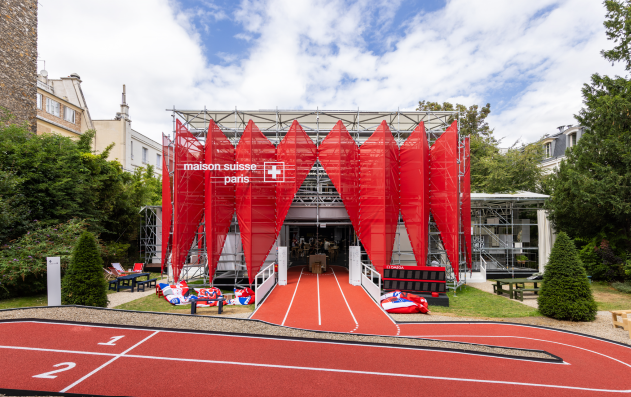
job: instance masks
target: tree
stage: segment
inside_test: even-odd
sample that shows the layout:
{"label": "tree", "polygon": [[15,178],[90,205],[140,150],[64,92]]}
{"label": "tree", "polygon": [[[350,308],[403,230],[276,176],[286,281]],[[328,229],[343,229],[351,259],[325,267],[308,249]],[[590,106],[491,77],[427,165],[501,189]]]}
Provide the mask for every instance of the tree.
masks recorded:
{"label": "tree", "polygon": [[102,260],[97,245],[97,241],[93,234],[88,232],[84,232],[79,239],[73,251],[70,264],[62,282],[62,304],[67,305],[77,305],[101,307],[107,307],[108,301],[106,290],[107,284],[104,277],[103,266]]}
{"label": "tree", "polygon": [[494,137],[493,132],[486,120],[492,110],[489,103],[482,107],[475,105],[468,107],[461,104],[457,104],[420,101],[416,110],[423,111],[458,111],[459,115],[451,118],[448,122],[459,119],[461,135],[470,136],[471,168],[471,188],[472,192],[501,193],[513,192],[522,190],[531,191],[539,191],[543,177],[539,164],[543,154],[542,146],[536,144],[528,145],[520,145],[516,143],[505,152],[500,154],[499,146],[500,142]]}
{"label": "tree", "polygon": [[538,299],[539,310],[543,315],[560,320],[579,321],[594,321],[598,307],[593,297],[587,276],[574,245],[566,233],[560,232],[552,249],[548,263],[545,268],[542,285]]}
{"label": "tree", "polygon": [[552,194],[546,205],[550,212],[550,219],[558,230],[565,230],[570,236],[590,240],[602,232],[609,236],[622,235],[628,243],[631,236],[631,132],[631,82],[621,77],[612,78],[595,74],[590,85],[585,85],[582,90],[585,106],[575,117],[586,129],[576,146],[566,151],[566,158],[561,164],[558,173],[552,176]]}
{"label": "tree", "polygon": [[605,0],[604,4],[607,11],[604,25],[606,29],[607,38],[617,44],[612,50],[604,50],[600,51],[604,58],[612,63],[622,61],[626,63],[626,70],[631,70],[631,1],[627,0]]}

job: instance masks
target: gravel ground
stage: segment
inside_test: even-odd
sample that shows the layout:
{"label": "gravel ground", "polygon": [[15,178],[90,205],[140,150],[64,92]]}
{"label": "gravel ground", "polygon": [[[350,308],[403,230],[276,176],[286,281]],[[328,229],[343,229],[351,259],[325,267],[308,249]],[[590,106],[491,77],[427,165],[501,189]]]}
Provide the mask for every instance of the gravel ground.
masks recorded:
{"label": "gravel ground", "polygon": [[596,320],[592,322],[580,322],[560,321],[545,317],[498,318],[474,318],[440,315],[426,315],[418,313],[412,314],[390,314],[398,323],[407,322],[431,322],[454,321],[469,321],[473,322],[484,321],[490,321],[516,323],[542,326],[560,329],[590,335],[615,341],[631,345],[631,340],[629,336],[629,332],[619,328],[614,329],[612,326],[611,313],[607,311],[598,311]]}
{"label": "gravel ground", "polygon": [[221,318],[206,316],[199,316],[149,313],[72,307],[53,307],[49,308],[37,308],[0,311],[0,319],[38,318],[56,320],[152,327],[164,327],[167,323],[169,328],[180,329],[226,332],[306,338],[343,341],[378,343],[394,345],[415,346],[454,349],[476,352],[548,359],[552,357],[547,354],[530,350],[512,349],[472,344],[435,341],[411,338],[376,336],[369,336],[349,334],[308,331],[273,325],[257,321]]}

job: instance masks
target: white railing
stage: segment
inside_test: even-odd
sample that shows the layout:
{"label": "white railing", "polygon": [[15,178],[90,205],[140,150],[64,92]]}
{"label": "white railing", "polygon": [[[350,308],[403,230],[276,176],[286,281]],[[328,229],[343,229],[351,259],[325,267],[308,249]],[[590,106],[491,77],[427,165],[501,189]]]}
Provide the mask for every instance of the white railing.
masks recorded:
{"label": "white railing", "polygon": [[[275,284],[276,280],[275,273],[275,267],[276,263],[273,263],[268,266],[259,272],[255,277],[255,308],[257,308],[259,304],[266,296]],[[258,281],[259,277],[264,278],[260,286],[258,285]]]}
{"label": "white railing", "polygon": [[480,264],[480,273],[483,277],[484,280],[486,280],[486,270],[487,264],[481,254],[480,256],[481,261]]}
{"label": "white railing", "polygon": [[[381,275],[375,270],[363,263],[362,264],[361,281],[362,285],[373,299],[378,303],[380,303],[381,291]],[[378,279],[378,283],[376,284],[372,281],[375,277]]]}

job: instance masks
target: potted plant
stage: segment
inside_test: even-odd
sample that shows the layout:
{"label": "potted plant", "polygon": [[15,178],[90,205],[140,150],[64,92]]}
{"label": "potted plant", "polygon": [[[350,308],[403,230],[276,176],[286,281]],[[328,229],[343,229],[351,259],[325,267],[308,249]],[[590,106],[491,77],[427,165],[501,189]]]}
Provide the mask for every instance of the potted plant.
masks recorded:
{"label": "potted plant", "polygon": [[524,255],[517,255],[516,258],[515,258],[518,264],[523,265],[527,262],[528,258]]}

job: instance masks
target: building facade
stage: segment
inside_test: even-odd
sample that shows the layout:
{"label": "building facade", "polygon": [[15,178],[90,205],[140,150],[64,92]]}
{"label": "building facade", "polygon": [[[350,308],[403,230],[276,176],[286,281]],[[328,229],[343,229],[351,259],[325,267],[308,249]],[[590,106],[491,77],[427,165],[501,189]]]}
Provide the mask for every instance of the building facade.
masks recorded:
{"label": "building facade", "polygon": [[565,158],[566,149],[571,148],[577,144],[583,133],[584,127],[577,125],[573,126],[569,125],[559,127],[559,132],[551,136],[544,138],[541,142],[544,149],[544,157],[540,165],[546,175],[558,170],[561,161]]}
{"label": "building facade", "polygon": [[109,160],[118,160],[122,165],[124,170],[128,172],[132,172],[141,167],[153,166],[155,175],[162,175],[162,145],[132,128],[132,121],[129,115],[129,106],[126,102],[126,97],[125,86],[123,86],[121,109],[116,115],[114,119],[100,120],[93,120],[94,126],[97,132],[95,140],[95,147],[97,152],[101,152],[107,148],[110,144],[114,143],[114,147],[110,150]]}
{"label": "building facade", "polygon": [[69,76],[58,79],[48,79],[47,71],[43,70],[37,76],[36,107],[37,111],[36,122],[36,134],[52,133],[75,139],[87,131],[95,128],[92,122],[89,111],[81,86],[81,80],[79,75],[74,73]]}
{"label": "building facade", "polygon": [[3,0],[0,5],[0,106],[9,110],[16,118],[10,122],[20,124],[24,122],[28,122],[31,128],[35,132],[36,107],[35,107],[37,55],[37,26],[38,4],[36,0]]}

